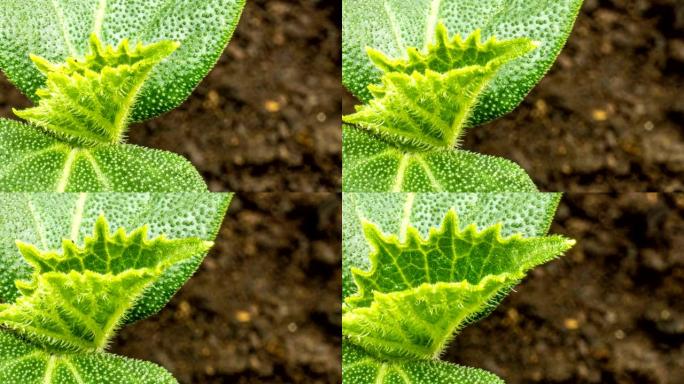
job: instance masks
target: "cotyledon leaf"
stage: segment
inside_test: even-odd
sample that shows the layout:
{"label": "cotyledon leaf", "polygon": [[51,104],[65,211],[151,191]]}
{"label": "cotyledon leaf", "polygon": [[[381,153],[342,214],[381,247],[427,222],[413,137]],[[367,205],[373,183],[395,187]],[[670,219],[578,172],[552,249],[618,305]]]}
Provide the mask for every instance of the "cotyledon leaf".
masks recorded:
{"label": "cotyledon leaf", "polygon": [[[0,299],[6,303],[14,303],[21,293],[14,284],[15,280],[30,280],[33,272],[31,265],[25,262],[16,245],[16,241],[33,244],[40,249],[57,249],[61,247],[65,239],[77,244],[84,244],[85,238],[92,235],[97,218],[101,215],[106,216],[111,228],[137,228],[146,226],[149,238],[155,238],[163,235],[168,239],[197,238],[205,242],[213,241],[225,214],[232,195],[215,193],[118,193],[94,194],[4,193],[0,195],[0,206],[5,207],[0,218]],[[124,320],[128,323],[147,317],[159,311],[196,270],[206,254],[205,250],[198,250],[185,260],[180,260],[164,270],[160,278],[148,287]]]}
{"label": "cotyledon leaf", "polygon": [[27,341],[7,330],[0,330],[0,384],[76,384],[93,383],[126,384],[134,383],[145,384],[173,384],[177,383],[170,373],[161,367],[152,363],[127,358],[106,353],[53,353]]}
{"label": "cotyledon leaf", "polygon": [[493,374],[480,369],[460,366],[436,360],[415,360],[407,359],[383,360],[368,353],[361,348],[343,340],[342,365],[343,382],[353,384],[490,384],[504,384],[504,381]]}
{"label": "cotyledon leaf", "polygon": [[502,236],[508,236],[519,233],[526,237],[536,237],[546,235],[561,197],[559,193],[359,193],[344,193],[343,198],[342,223],[343,276],[343,297],[347,297],[358,291],[351,274],[352,267],[367,269],[371,266],[368,257],[371,251],[363,230],[363,222],[368,221],[376,224],[382,232],[398,235],[401,242],[405,240],[409,226],[417,229],[423,237],[428,236],[430,228],[438,227],[449,210],[454,209],[458,215],[460,225],[465,226],[473,224],[480,228],[487,228],[500,222]]}
{"label": "cotyledon leaf", "polygon": [[59,138],[79,146],[91,147],[96,145],[121,143],[128,128],[131,110],[137,101],[138,95],[151,70],[178,48],[177,42],[162,41],[147,45],[139,43],[132,47],[126,38],[116,46],[104,46],[97,36],[93,34],[90,38],[90,49],[84,58],[69,57],[64,64],[51,63],[42,58],[32,55],[31,58],[39,69],[47,78],[46,87],[38,90],[36,94],[40,99],[37,106],[22,110],[13,110],[16,115],[44,129]]}
{"label": "cotyledon leaf", "polygon": [[52,137],[36,127],[0,118],[0,192],[58,192],[83,191],[94,192],[105,191],[128,192],[171,192],[206,191],[207,187],[202,177],[188,160],[174,153],[125,144],[100,145],[93,147],[76,147]]}
{"label": "cotyledon leaf", "polygon": [[415,151],[402,149],[360,129],[343,125],[343,191],[348,192],[525,192],[537,192],[536,187],[525,171],[516,164],[508,160],[461,150],[449,149],[439,149]]}
{"label": "cotyledon leaf", "polygon": [[408,59],[391,59],[379,51],[368,49],[371,60],[383,73],[380,85],[369,85],[373,97],[368,104],[357,106],[355,113],[343,117],[344,122],[372,132],[399,146],[422,149],[450,149],[456,146],[483,90],[503,65],[526,54],[535,48],[534,43],[526,38],[499,41],[492,37],[485,42],[481,42],[480,30],[476,30],[464,40],[458,34],[450,38],[445,25],[438,23],[435,34],[436,41],[429,44],[426,52],[409,47]]}
{"label": "cotyledon leaf", "polygon": [[444,218],[440,227],[431,229],[427,237],[423,238],[415,228],[408,226],[405,241],[400,241],[396,235],[383,235],[375,224],[367,222],[363,225],[366,238],[373,250],[370,255],[371,267],[368,271],[353,268],[352,273],[359,290],[355,295],[346,298],[343,314],[343,336],[377,356],[388,358],[405,358],[432,359],[438,357],[455,332],[486,311],[532,268],[547,262],[561,255],[573,245],[574,241],[558,236],[531,237],[526,238],[518,234],[507,237],[501,235],[501,223],[479,230],[472,223],[461,230],[456,212],[451,208]]}
{"label": "cotyledon leaf", "polygon": [[167,269],[196,255],[206,253],[213,243],[196,238],[168,239],[162,236],[149,240],[146,225],[127,233],[122,227],[112,233],[104,215],[96,220],[93,236],[85,238],[83,247],[68,239],[63,240],[61,251],[40,250],[34,245],[18,241],[17,246],[23,257],[34,269],[31,279],[15,281],[21,295],[14,304],[0,304],[0,324],[17,331],[34,341],[73,350],[96,351],[103,350],[124,318],[149,285],[153,285]]}
{"label": "cotyledon leaf", "polygon": [[33,100],[37,100],[36,91],[45,85],[45,77],[30,61],[30,54],[40,56],[51,62],[64,62],[67,57],[83,57],[88,48],[88,39],[93,33],[107,45],[116,45],[125,38],[147,44],[164,40],[179,42],[181,47],[161,64],[155,68],[141,90],[141,94],[132,112],[132,120],[139,121],[159,115],[181,104],[215,64],[231,37],[245,4],[245,0],[209,0],[200,2],[177,0],[74,0],[10,0],[0,2],[0,67],[11,81]]}
{"label": "cotyledon leaf", "polygon": [[568,37],[583,0],[343,0],[343,84],[365,103],[372,98],[368,85],[380,83],[381,73],[369,59],[365,48],[370,47],[389,57],[398,58],[406,57],[408,47],[424,48],[435,39],[436,25],[441,21],[450,32],[466,37],[479,28],[483,38],[495,37],[500,40],[527,38],[538,43],[538,47],[535,51],[505,65],[495,76],[485,89],[467,125],[474,126],[506,114],[515,108],[552,65]]}

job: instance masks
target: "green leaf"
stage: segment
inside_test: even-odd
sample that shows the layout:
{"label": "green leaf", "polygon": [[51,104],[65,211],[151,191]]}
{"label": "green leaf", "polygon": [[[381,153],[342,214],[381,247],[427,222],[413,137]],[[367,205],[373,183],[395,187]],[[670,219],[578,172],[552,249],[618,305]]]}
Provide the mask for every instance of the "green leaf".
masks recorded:
{"label": "green leaf", "polygon": [[163,41],[144,46],[140,42],[132,49],[125,38],[117,47],[109,46],[104,48],[97,35],[91,35],[90,40],[90,51],[83,59],[68,57],[65,64],[53,64],[42,58],[32,55],[31,59],[47,78],[46,88],[40,89],[35,94],[40,98],[38,106],[20,111],[14,110],[16,115],[44,129],[62,139],[83,146],[119,143],[128,127],[131,110],[144,83],[153,68],[177,49],[179,44],[168,41]]}
{"label": "green leaf", "polygon": [[67,273],[73,271],[81,272],[90,271],[102,274],[120,274],[132,268],[139,269],[164,269],[173,264],[184,261],[193,255],[207,252],[214,243],[196,238],[174,239],[167,239],[163,234],[150,240],[148,236],[148,226],[144,225],[127,234],[124,228],[119,228],[113,234],[105,217],[101,214],[96,221],[92,236],[84,238],[84,246],[80,247],[69,239],[63,239],[62,244],[62,251],[58,252],[45,250],[41,251],[35,245],[17,241],[19,251],[27,262],[34,268],[33,279],[43,274],[51,272]]}
{"label": "green leaf", "polygon": [[82,273],[74,272],[51,272],[42,274],[34,278],[29,295],[20,297],[15,304],[0,304],[0,324],[20,333],[37,344],[60,350],[88,352],[103,351],[120,325],[122,318],[143,292],[145,288],[157,278],[161,272],[150,269],[132,269],[116,275],[105,275],[86,271]]}
{"label": "green leaf", "polygon": [[480,231],[475,224],[460,225],[455,209],[450,209],[444,217],[440,228],[431,228],[427,237],[423,239],[419,231],[410,225],[406,230],[405,239],[400,241],[397,235],[384,235],[375,224],[368,222],[362,223],[365,237],[373,251],[370,255],[371,270],[367,272],[357,269],[353,271],[355,281],[360,289],[356,295],[347,299],[346,303],[353,307],[369,307],[374,300],[374,295],[378,292],[386,293],[413,289],[425,284],[435,284],[439,282],[467,282],[472,285],[477,285],[486,277],[508,274],[520,277],[529,269],[553,259],[575,243],[560,236],[530,237],[526,238],[517,233],[504,238],[501,234],[502,226],[499,222]]}
{"label": "green leaf", "polygon": [[378,356],[389,358],[408,358],[431,359],[438,357],[456,330],[460,329],[490,307],[494,301],[507,293],[508,289],[524,276],[527,271],[560,255],[574,245],[574,241],[557,236],[523,238],[520,234],[502,238],[501,223],[479,231],[473,223],[460,230],[456,211],[452,209],[446,215],[439,229],[430,230],[428,237],[423,239],[418,231],[409,225],[405,241],[400,241],[396,235],[384,236],[374,224],[364,223],[365,236],[374,252],[370,254],[371,270],[352,269],[353,277],[359,289],[357,294],[346,298],[343,316],[343,335],[358,345]]}
{"label": "green leaf", "polygon": [[347,297],[358,291],[351,274],[352,267],[364,269],[370,268],[370,261],[368,257],[372,250],[364,234],[363,222],[374,222],[380,231],[398,235],[399,241],[405,241],[409,227],[413,227],[424,237],[428,236],[431,228],[438,227],[447,213],[452,209],[456,211],[462,229],[472,224],[480,228],[486,228],[501,223],[501,236],[509,236],[518,233],[526,237],[538,237],[546,234],[550,226],[561,196],[557,193],[369,193],[344,193],[343,198],[342,220],[343,224],[343,297]]}
{"label": "green leaf", "polygon": [[385,360],[372,356],[361,348],[343,340],[342,365],[344,383],[365,384],[497,384],[505,384],[502,380],[493,374],[479,369],[460,366],[435,360]]}
{"label": "green leaf", "polygon": [[461,1],[419,0],[343,0],[343,84],[365,103],[372,98],[368,85],[381,83],[382,74],[371,61],[366,53],[367,46],[381,52],[387,57],[406,58],[410,47],[424,49],[435,40],[436,25],[441,21],[452,33],[467,36],[479,29],[484,38],[495,37],[501,40],[527,38],[538,43],[539,47],[533,52],[507,64],[500,70],[486,87],[468,122],[468,126],[474,126],[506,114],[515,108],[552,65],[568,37],[582,2],[581,0],[465,0]]}
{"label": "green leaf", "polygon": [[477,285],[466,282],[422,284],[417,287],[389,293],[375,293],[371,306],[349,309],[343,315],[343,334],[352,342],[385,359],[395,359],[400,358],[429,360],[438,358],[455,331],[470,323],[472,318],[487,310],[497,298],[498,292],[516,283],[521,276],[505,274],[483,278]]}
{"label": "green leaf", "polygon": [[152,363],[130,359],[105,353],[52,353],[26,341],[6,330],[0,330],[0,383],[45,384],[73,384],[96,383],[121,384],[137,383],[142,384],[173,384],[177,382],[168,371]]}
{"label": "green leaf", "polygon": [[37,100],[37,90],[45,86],[45,77],[30,61],[30,54],[42,57],[51,62],[65,62],[67,57],[83,57],[88,49],[88,37],[95,33],[106,45],[117,45],[126,38],[148,44],[165,40],[180,42],[180,48],[165,61],[155,68],[143,88],[131,115],[132,120],[139,121],[159,115],[180,105],[215,64],[230,39],[239,19],[245,0],[212,0],[197,2],[174,0],[148,0],[143,3],[133,0],[112,1],[104,0],[11,0],[0,2],[0,67],[11,81],[32,99]]}
{"label": "green leaf", "polygon": [[56,139],[35,127],[0,118],[0,191],[9,192],[45,192],[49,191],[62,192],[78,191],[157,192],[206,191],[207,187],[198,171],[185,159],[173,153],[124,144],[110,145],[101,145],[90,148],[76,147]]}
{"label": "green leaf", "polygon": [[516,164],[508,160],[461,150],[442,149],[423,151],[405,150],[361,130],[343,125],[343,192],[399,192],[403,191],[420,192],[533,192],[538,190],[525,171]]}
{"label": "green leaf", "polygon": [[343,117],[344,121],[382,136],[389,142],[400,146],[423,149],[452,148],[456,146],[463,131],[483,90],[503,65],[533,50],[536,46],[528,39],[524,38],[502,41],[498,41],[493,37],[481,44],[480,30],[473,32],[465,41],[458,35],[450,39],[446,27],[439,22],[435,31],[436,42],[428,44],[427,53],[413,48],[408,49],[408,59],[393,60],[377,50],[369,49],[369,58],[383,73],[380,85],[370,85],[369,89],[373,97],[367,105],[357,106],[357,113]]}
{"label": "green leaf", "polygon": [[149,240],[147,234],[148,228],[144,225],[128,234],[122,228],[111,234],[105,216],[99,216],[92,237],[86,237],[82,248],[66,238],[62,243],[62,253],[38,250],[34,245],[21,242],[17,243],[20,252],[34,270],[31,280],[15,282],[22,295],[14,304],[0,304],[0,324],[20,332],[35,342],[72,350],[89,351],[99,351],[104,349],[126,315],[148,286],[158,280],[167,269],[198,254],[206,253],[213,243],[194,238],[168,240],[162,236]]}
{"label": "green leaf", "polygon": [[[109,241],[103,241],[103,226],[93,240],[87,240],[93,232],[98,216],[106,216],[112,228],[137,228],[146,227],[149,238],[164,236],[169,239],[199,238],[186,244],[158,239],[148,241],[150,248],[139,248],[149,264],[135,263],[142,267],[150,268],[158,262],[169,263],[163,270],[159,279],[146,289],[124,320],[128,323],[147,317],[159,311],[196,270],[206,254],[206,247],[215,237],[231,198],[230,194],[193,193],[157,194],[115,193],[99,194],[52,194],[8,193],[0,195],[0,206],[5,207],[0,220],[0,298],[7,303],[14,303],[21,293],[14,285],[15,280],[31,281],[34,270],[33,265],[48,273],[53,269],[59,273],[80,265],[65,261],[54,253],[41,253],[43,257],[38,258],[34,248],[22,244],[21,249],[31,261],[31,265],[25,261],[15,242],[34,244],[40,249],[56,249],[64,245],[70,254],[74,249],[72,243],[85,244],[85,249],[75,253],[87,261],[88,270],[105,275],[109,271],[120,271],[126,258],[112,259],[107,270],[104,264],[97,265],[95,256],[101,254],[100,248],[106,245],[113,256],[112,247],[123,240],[121,231],[116,232]],[[135,244],[145,243],[144,229],[131,233],[131,251],[137,249]],[[31,285],[21,284],[26,293],[31,293]],[[135,252],[120,254],[124,256],[137,256]]]}

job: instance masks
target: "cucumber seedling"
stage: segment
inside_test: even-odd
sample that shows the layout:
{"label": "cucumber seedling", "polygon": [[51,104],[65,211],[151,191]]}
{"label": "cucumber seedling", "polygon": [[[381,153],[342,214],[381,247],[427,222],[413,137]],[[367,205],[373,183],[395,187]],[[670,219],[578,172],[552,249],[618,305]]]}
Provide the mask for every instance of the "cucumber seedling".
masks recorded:
{"label": "cucumber seedling", "polygon": [[43,0],[9,0],[0,2],[0,68],[11,82],[35,102],[35,107],[14,112],[29,124],[0,118],[0,192],[96,192],[100,191],[143,192],[206,191],[207,187],[199,173],[185,158],[172,153],[126,144],[125,137],[130,124],[157,116],[174,108],[184,101],[217,61],[235,29],[245,0],[173,1]]}
{"label": "cucumber seedling", "polygon": [[490,313],[495,307],[530,270],[559,256],[573,246],[574,242],[561,236],[545,236],[560,198],[559,194],[377,194],[347,193],[343,204],[344,299],[342,323],[343,333],[343,382],[357,384],[503,384],[497,376],[479,369],[460,366],[438,359],[457,332]]}
{"label": "cucumber seedling", "polygon": [[513,110],[549,69],[568,37],[582,2],[578,0],[541,1],[491,0],[343,0],[343,83],[363,104],[352,114],[343,117],[343,190],[351,192],[516,192],[535,191],[536,187],[524,170],[511,161],[459,149],[460,140],[467,129],[497,118]]}
{"label": "cucumber seedling", "polygon": [[53,384],[116,383],[177,383],[171,374],[153,363],[130,359],[106,352],[108,345],[122,326],[157,313],[197,269],[213,243],[232,196],[228,194],[193,193],[173,194],[108,193],[104,194],[14,194],[0,194],[0,203],[4,213],[0,226],[2,255],[0,267],[0,383]]}

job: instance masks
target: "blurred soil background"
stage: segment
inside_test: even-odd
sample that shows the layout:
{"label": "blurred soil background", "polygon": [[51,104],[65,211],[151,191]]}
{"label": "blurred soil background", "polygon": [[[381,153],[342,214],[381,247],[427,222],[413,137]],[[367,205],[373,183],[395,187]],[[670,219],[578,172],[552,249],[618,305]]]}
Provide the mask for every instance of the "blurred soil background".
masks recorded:
{"label": "blurred soil background", "polygon": [[158,315],[124,328],[111,347],[115,353],[155,362],[170,370],[183,384],[200,383],[254,384],[259,383],[297,383],[316,384],[337,383],[341,382],[341,199],[338,194],[318,193],[296,194],[241,194],[234,198],[215,245],[196,274]]}
{"label": "blurred soil background", "polygon": [[[185,156],[198,168],[213,191],[266,191],[339,191],[341,183],[341,156],[340,101],[343,88],[341,84],[340,0],[249,0],[232,40],[217,65],[186,102],[179,108],[159,118],[132,126],[128,134],[130,143],[171,151]],[[0,75],[0,117],[16,118],[11,111],[12,107],[26,107],[30,105],[25,97]]]}
{"label": "blurred soil background", "polygon": [[483,368],[495,372],[509,384],[534,383],[569,384],[595,383],[606,384],[684,384],[684,235],[684,195],[634,194],[566,194],[550,233],[559,233],[578,240],[577,245],[565,256],[533,271],[515,290],[492,315],[469,327],[456,337],[444,358],[461,364]]}
{"label": "blurred soil background", "polygon": [[[501,119],[466,132],[463,144],[465,149],[511,159],[525,168],[542,191],[684,191],[684,0],[586,0],[567,45],[550,72],[515,111]],[[345,92],[344,113],[351,113],[356,100]]]}

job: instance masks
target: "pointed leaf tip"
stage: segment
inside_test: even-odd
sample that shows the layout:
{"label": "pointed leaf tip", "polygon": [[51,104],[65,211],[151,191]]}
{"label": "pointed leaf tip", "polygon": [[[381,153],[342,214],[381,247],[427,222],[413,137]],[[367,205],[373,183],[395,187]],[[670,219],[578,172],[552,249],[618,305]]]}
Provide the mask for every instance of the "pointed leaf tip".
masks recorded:
{"label": "pointed leaf tip", "polygon": [[[213,243],[196,238],[169,240],[162,236],[152,239],[147,238],[147,224],[127,233],[121,228],[112,233],[105,217],[101,214],[95,222],[92,236],[84,238],[84,244],[81,248],[69,239],[62,240],[62,254],[52,251],[41,251],[33,245],[17,241],[17,245],[21,254],[34,269],[31,280],[17,280],[16,285],[21,295],[14,304],[4,307],[0,315],[0,324],[21,333],[34,342],[54,348],[72,351],[91,351],[102,350],[137,302],[151,285],[161,279],[166,270],[196,256],[204,254]],[[63,322],[69,323],[69,327],[63,327]]]}
{"label": "pointed leaf tip", "polygon": [[32,55],[31,59],[39,70],[47,77],[46,87],[35,92],[40,98],[37,107],[14,111],[15,115],[46,130],[62,140],[81,146],[94,146],[120,142],[128,126],[130,114],[144,83],[154,68],[179,47],[178,42],[162,41],[147,45],[139,44],[132,50],[127,39],[122,40],[117,46],[104,46],[96,34],[92,34],[89,39],[90,51],[83,57],[68,57],[62,65],[52,64],[43,58]]}
{"label": "pointed leaf tip", "polygon": [[503,65],[535,49],[530,40],[523,38],[500,41],[491,39],[482,44],[480,30],[476,30],[463,41],[459,35],[449,38],[446,26],[440,22],[435,29],[435,41],[429,44],[426,53],[412,47],[407,49],[407,58],[391,59],[378,50],[366,48],[369,59],[383,74],[380,83],[368,88],[375,98],[359,108],[356,113],[343,117],[345,122],[379,135],[390,143],[416,150],[453,148],[457,145],[462,132],[485,87]]}
{"label": "pointed leaf tip", "polygon": [[488,313],[519,280],[523,278],[528,270],[563,254],[573,242],[559,236],[535,237],[525,238],[518,234],[506,237],[502,235],[503,225],[498,223],[480,230],[472,223],[461,230],[456,209],[450,209],[444,217],[439,227],[430,229],[427,237],[423,238],[413,226],[406,227],[406,239],[400,241],[396,235],[384,235],[374,224],[363,222],[363,230],[371,250],[369,270],[352,269],[352,275],[358,287],[358,293],[346,298],[343,314],[343,334],[354,343],[386,359],[416,358],[431,359],[439,354],[455,331]]}

